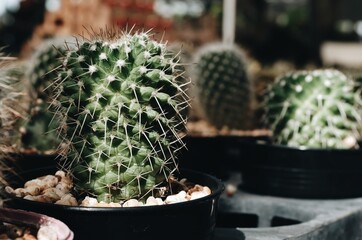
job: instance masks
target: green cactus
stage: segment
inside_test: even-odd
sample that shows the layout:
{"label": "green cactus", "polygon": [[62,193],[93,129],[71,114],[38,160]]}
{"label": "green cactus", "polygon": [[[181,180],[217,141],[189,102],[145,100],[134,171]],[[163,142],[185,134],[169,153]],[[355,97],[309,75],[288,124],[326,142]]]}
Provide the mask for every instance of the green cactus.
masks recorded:
{"label": "green cactus", "polygon": [[20,64],[18,64],[14,61],[8,61],[9,58],[4,56],[0,54],[0,145],[6,146],[10,146],[14,147],[18,145],[20,140],[20,135],[18,130],[20,121],[24,117],[27,106],[23,89],[26,85],[23,80],[23,69]]}
{"label": "green cactus", "polygon": [[49,110],[49,103],[45,102],[39,98],[36,102],[32,107],[30,111],[29,119],[26,120],[21,132],[22,132],[21,140],[22,144],[22,148],[28,149],[32,149],[38,152],[48,153],[52,153],[58,149],[60,142],[57,131],[56,130],[58,126],[56,119],[53,114]]}
{"label": "green cactus", "polygon": [[201,112],[201,116],[214,126],[218,128],[226,127],[234,129],[246,129],[250,127],[251,111],[252,98],[251,83],[246,70],[246,61],[243,53],[237,46],[220,43],[214,43],[203,47],[195,54],[195,65],[192,71],[194,75],[195,83],[193,91],[198,110]]}
{"label": "green cactus", "polygon": [[48,99],[50,94],[52,93],[52,81],[56,78],[58,73],[57,69],[62,65],[63,57],[67,49],[75,49],[74,38],[56,37],[45,40],[37,47],[29,60],[26,75],[32,85],[35,92],[35,98],[40,98],[44,100]]}
{"label": "green cactus", "polygon": [[60,75],[57,97],[54,105],[61,120],[61,131],[64,135],[64,144],[68,149],[66,154],[65,166],[69,168],[73,175],[78,190],[87,193],[107,202],[126,200],[132,198],[142,199],[148,195],[156,193],[163,182],[177,170],[176,153],[184,146],[179,133],[185,129],[186,118],[180,112],[189,104],[186,96],[180,78],[183,74],[178,66],[178,59],[167,52],[166,45],[151,39],[148,33],[142,32],[133,34],[123,33],[111,40],[99,35],[94,41],[86,41],[80,44],[78,49],[67,53],[63,70]]}
{"label": "green cactus", "polygon": [[275,143],[289,146],[307,148],[356,148],[358,139],[360,138],[362,130],[362,105],[361,92],[356,90],[356,83],[341,72],[333,69],[327,69],[325,70],[303,71],[298,71],[286,74],[278,78],[266,91],[264,97],[264,122],[270,127],[273,132]]}
{"label": "green cactus", "polygon": [[53,80],[57,78],[58,70],[62,63],[66,50],[75,48],[74,39],[61,37],[46,39],[34,52],[29,61],[26,73],[26,75],[32,86],[29,93],[32,98],[32,103],[30,107],[27,120],[22,129],[22,147],[26,149],[32,149],[39,152],[47,152],[56,150],[60,144],[56,130],[57,123],[53,115],[49,110],[49,103],[52,99],[48,99],[54,90],[54,86]]}
{"label": "green cactus", "polygon": [[0,201],[2,196],[4,196],[4,187],[8,185],[8,177],[10,172],[13,177],[14,173],[14,155],[19,149],[21,136],[19,130],[23,120],[25,118],[28,107],[29,100],[24,91],[28,86],[24,76],[24,64],[14,58],[5,56],[0,53]]}

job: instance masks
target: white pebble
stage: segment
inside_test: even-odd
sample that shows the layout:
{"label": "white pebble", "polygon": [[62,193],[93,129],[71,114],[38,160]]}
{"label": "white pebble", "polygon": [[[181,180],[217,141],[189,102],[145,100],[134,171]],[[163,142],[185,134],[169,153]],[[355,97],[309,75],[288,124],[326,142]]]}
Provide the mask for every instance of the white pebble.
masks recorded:
{"label": "white pebble", "polygon": [[78,205],[77,200],[72,196],[73,195],[69,193],[67,194],[66,194],[59,200],[54,203],[56,204],[72,206],[76,206]]}
{"label": "white pebble", "polygon": [[143,204],[143,203],[138,201],[135,199],[131,199],[127,201],[123,204],[123,207],[133,207],[142,206]]}
{"label": "white pebble", "polygon": [[204,192],[193,192],[192,194],[191,192],[191,196],[190,200],[192,200],[204,197],[208,195],[210,195]]}
{"label": "white pebble", "polygon": [[225,189],[226,194],[229,196],[233,196],[237,190],[237,187],[235,185],[231,184],[227,184],[226,188]]}
{"label": "white pebble", "polygon": [[343,144],[348,148],[352,148],[356,146],[357,142],[356,138],[353,136],[350,135],[348,136],[344,139],[343,140]]}
{"label": "white pebble", "polygon": [[208,195],[212,194],[211,193],[211,189],[209,187],[205,186],[203,188],[203,192],[207,194]]}
{"label": "white pebble", "polygon": [[145,205],[148,206],[158,205],[162,205],[164,204],[161,198],[155,198],[152,196],[150,197],[146,200],[146,201]]}
{"label": "white pebble", "polygon": [[119,203],[116,203],[112,202],[108,204],[108,207],[121,207],[123,206]]}
{"label": "white pebble", "polygon": [[165,201],[166,204],[169,204],[182,202],[187,201],[187,195],[185,191],[182,191],[177,194],[168,196]]}
{"label": "white pebble", "polygon": [[84,200],[82,201],[81,206],[85,206],[90,207],[97,206],[98,202],[96,198],[94,198],[86,196]]}
{"label": "white pebble", "polygon": [[62,178],[66,176],[65,172],[61,170],[57,171],[55,174],[55,176],[58,176]]}
{"label": "white pebble", "polygon": [[16,194],[13,192],[15,192],[13,188],[9,186],[6,186],[5,189],[6,192],[10,194]]}
{"label": "white pebble", "polygon": [[57,232],[50,226],[41,226],[39,230],[38,229],[37,238],[39,240],[58,240]]}

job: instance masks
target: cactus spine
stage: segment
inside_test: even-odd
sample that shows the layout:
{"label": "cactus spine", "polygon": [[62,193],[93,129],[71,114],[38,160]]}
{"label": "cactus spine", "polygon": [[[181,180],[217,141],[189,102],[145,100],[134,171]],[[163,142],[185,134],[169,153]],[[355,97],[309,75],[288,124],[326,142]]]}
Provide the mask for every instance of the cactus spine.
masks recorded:
{"label": "cactus spine", "polygon": [[252,95],[250,79],[249,79],[246,68],[246,63],[244,55],[240,49],[234,45],[222,43],[216,43],[203,46],[195,55],[195,65],[193,70],[195,82],[193,93],[198,108],[203,118],[218,128],[227,127],[237,129],[244,129],[248,128],[250,124]]}
{"label": "cactus spine", "polygon": [[186,120],[180,113],[189,103],[183,87],[179,82],[183,73],[179,70],[177,57],[169,55],[164,44],[151,39],[147,32],[141,32],[130,34],[124,32],[110,39],[103,36],[97,36],[95,40],[81,42],[78,49],[67,53],[58,82],[58,90],[54,105],[61,120],[61,131],[64,135],[64,142],[68,149],[65,165],[71,169],[78,190],[86,192],[104,201],[118,201],[133,198],[141,199],[149,194],[156,194],[162,183],[177,170],[176,156],[178,151],[184,146],[181,139],[180,132],[185,128]]}
{"label": "cactus spine", "polygon": [[360,138],[362,130],[362,105],[361,92],[356,90],[355,82],[350,79],[345,75],[337,70],[327,69],[328,70],[299,71],[286,74],[277,78],[275,82],[269,87],[265,94],[264,111],[265,109],[264,122],[272,129],[274,136],[274,142],[280,144],[297,147],[310,148],[353,148],[357,147],[357,140]]}

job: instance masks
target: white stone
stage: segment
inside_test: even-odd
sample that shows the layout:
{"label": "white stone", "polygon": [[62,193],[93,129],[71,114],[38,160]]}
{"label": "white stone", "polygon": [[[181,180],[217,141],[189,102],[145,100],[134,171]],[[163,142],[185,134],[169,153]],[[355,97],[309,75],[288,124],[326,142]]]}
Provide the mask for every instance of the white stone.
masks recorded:
{"label": "white stone", "polygon": [[182,202],[187,201],[187,195],[185,191],[182,191],[177,194],[168,196],[165,201],[166,204],[169,204]]}
{"label": "white stone", "polygon": [[135,199],[131,199],[127,201],[121,206],[126,207],[133,207],[142,206],[143,204],[137,200]]}
{"label": "white stone", "polygon": [[58,176],[62,178],[66,176],[65,172],[61,170],[57,171],[55,174],[55,176]]}
{"label": "white stone", "polygon": [[147,199],[145,205],[148,206],[159,205],[163,205],[164,203],[161,198],[156,198],[152,196],[148,198]]}
{"label": "white stone", "polygon": [[39,240],[58,240],[58,236],[56,230],[54,229],[50,226],[41,226],[39,230],[38,229],[37,238]]}
{"label": "white stone", "polygon": [[86,196],[84,200],[82,201],[81,206],[85,206],[90,207],[97,206],[98,202],[96,198],[94,198]]}
{"label": "white stone", "polygon": [[205,186],[203,188],[203,192],[209,195],[211,194],[211,189],[209,187]]}
{"label": "white stone", "polygon": [[347,136],[344,140],[343,138],[343,143],[346,147],[351,148],[355,147],[357,143],[357,141],[355,137],[353,136]]}
{"label": "white stone", "polygon": [[196,192],[191,193],[191,196],[190,200],[198,199],[206,196],[210,194],[208,194],[206,193],[202,191],[203,192],[198,191]]}

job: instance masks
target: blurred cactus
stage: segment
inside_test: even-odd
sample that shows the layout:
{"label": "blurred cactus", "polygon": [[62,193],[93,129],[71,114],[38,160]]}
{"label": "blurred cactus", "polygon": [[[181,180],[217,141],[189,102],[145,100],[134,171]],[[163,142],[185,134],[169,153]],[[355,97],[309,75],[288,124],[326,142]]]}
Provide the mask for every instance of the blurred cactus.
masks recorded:
{"label": "blurred cactus", "polygon": [[233,45],[221,43],[213,43],[205,46],[198,50],[195,56],[195,65],[193,70],[193,81],[194,79],[193,92],[198,109],[201,113],[201,116],[217,128],[227,127],[231,129],[246,129],[250,127],[251,122],[252,96],[253,96],[251,82],[248,75],[245,56],[239,48]]}
{"label": "blurred cactus", "polygon": [[25,112],[27,107],[25,97],[26,95],[23,91],[25,85],[26,87],[23,76],[23,68],[14,61],[9,60],[10,58],[1,55],[0,58],[0,145],[6,146],[10,146],[14,147],[19,144],[20,136],[19,134],[20,120],[25,117]]}
{"label": "blurred cactus", "polygon": [[360,139],[362,131],[362,100],[361,89],[358,89],[356,82],[349,78],[341,72],[333,69],[328,69],[324,70],[304,71],[298,71],[279,76],[274,83],[270,85],[264,96],[264,122],[273,130],[274,143],[296,147],[313,148],[358,148],[357,141]]}
{"label": "blurred cactus", "polygon": [[53,80],[57,78],[58,70],[63,65],[63,58],[66,50],[74,48],[73,38],[58,37],[46,40],[36,49],[29,60],[26,75],[32,86],[29,93],[32,98],[32,103],[29,110],[27,122],[22,129],[22,140],[23,148],[29,150],[31,149],[37,152],[52,152],[57,149],[60,143],[56,130],[57,125],[59,125],[53,115],[49,110],[49,102],[52,100],[48,98],[52,94],[54,86]]}

